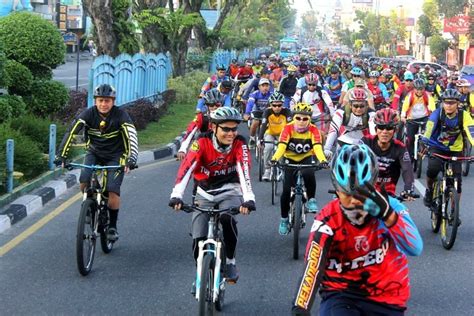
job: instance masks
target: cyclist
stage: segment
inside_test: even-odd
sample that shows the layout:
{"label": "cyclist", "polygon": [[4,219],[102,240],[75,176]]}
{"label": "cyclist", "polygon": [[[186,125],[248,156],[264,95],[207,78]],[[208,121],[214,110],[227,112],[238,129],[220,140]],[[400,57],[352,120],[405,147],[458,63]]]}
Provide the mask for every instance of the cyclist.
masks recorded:
{"label": "cyclist", "polygon": [[[309,164],[313,162],[315,156],[322,165],[327,165],[327,161],[322,149],[322,140],[321,135],[316,126],[312,125],[310,121],[312,113],[312,109],[311,105],[303,103],[298,103],[293,110],[293,122],[286,125],[281,133],[277,150],[271,159],[272,163],[276,163],[280,158],[284,157],[288,163],[297,164]],[[280,200],[281,206],[281,218],[279,228],[279,235],[287,235],[289,232],[289,222],[288,215],[290,207],[291,187],[295,186],[294,172],[294,168],[287,168],[284,173],[283,188]],[[308,200],[306,203],[306,209],[310,212],[315,213],[318,209],[315,197],[316,187],[316,182],[314,170],[307,169],[303,171],[303,177],[306,189]]]}
{"label": "cyclist", "polygon": [[372,94],[373,96],[373,100],[375,109],[377,110],[383,107],[385,107],[385,103],[388,103],[389,99],[389,95],[384,84],[380,83],[379,82],[380,72],[378,71],[371,71],[369,74],[369,81],[367,85],[367,87]]}
{"label": "cyclist", "polygon": [[[220,93],[221,95],[222,100],[221,105],[226,107],[230,107],[232,103],[231,96],[232,86],[232,82],[228,80],[223,80],[217,87],[212,89]],[[201,97],[198,101],[196,108],[197,113],[198,112],[204,112],[206,111],[205,104],[205,98]]]}
{"label": "cyclist", "polygon": [[427,75],[427,82],[425,87],[426,91],[430,93],[434,100],[436,105],[436,103],[440,97],[443,92],[443,88],[437,83],[436,76],[433,72]]}
{"label": "cyclist", "polygon": [[254,76],[253,67],[253,63],[251,60],[247,60],[244,66],[239,68],[239,72],[238,70],[236,77],[235,75],[235,80],[238,80],[244,83],[245,83],[249,80]]}
{"label": "cyclist", "polygon": [[287,69],[287,75],[283,78],[279,84],[279,92],[283,94],[285,96],[285,100],[284,107],[289,108],[290,103],[291,99],[295,93],[296,91],[297,82],[298,82],[296,75],[297,69],[293,64],[290,64]]}
{"label": "cyclist", "polygon": [[417,124],[410,124],[410,122],[425,123],[428,121],[429,115],[436,109],[433,97],[429,93],[425,91],[425,84],[423,79],[419,78],[413,82],[414,91],[413,89],[406,97],[403,103],[401,114],[401,120],[403,124],[406,124],[406,143],[411,160],[413,158],[414,152],[414,139],[419,127]]}
{"label": "cyclist", "polygon": [[[474,144],[473,136],[474,130],[474,122],[472,121],[470,113],[458,109],[461,96],[457,90],[453,89],[446,89],[441,97],[442,105],[431,114],[426,126],[424,138],[430,148],[431,152],[433,152],[448,156],[462,156],[465,138],[472,144]],[[438,174],[442,168],[442,164],[439,160],[433,159],[428,160],[427,175],[427,187],[424,198],[424,203],[426,207],[431,207],[433,185]],[[462,167],[460,161],[453,161],[453,170],[454,174],[458,179],[458,192],[461,193],[461,184],[462,179],[461,175]]]}
{"label": "cyclist", "polygon": [[470,82],[466,79],[459,79],[456,84],[457,88],[461,95],[460,102],[463,107],[463,109],[474,115],[474,92],[470,92],[470,86],[471,86]]}
{"label": "cyclist", "polygon": [[227,75],[232,78],[234,78],[236,77],[238,72],[240,68],[239,64],[237,60],[238,59],[232,59],[230,64],[227,70]]}
{"label": "cyclist", "polygon": [[[244,138],[237,133],[238,124],[243,120],[237,109],[220,107],[210,114],[212,129],[203,135],[191,145],[191,149],[186,156],[179,169],[175,185],[168,205],[176,210],[180,210],[183,204],[182,198],[186,187],[192,175],[197,185],[194,203],[201,207],[216,207],[223,209],[240,206],[240,214],[246,214],[255,209],[255,197],[251,187],[250,170],[250,155]],[[226,249],[227,265],[227,280],[233,282],[238,281],[239,275],[236,267],[235,254],[238,238],[237,222],[231,214],[225,213],[220,217]],[[194,257],[196,261],[198,254],[198,243],[207,237],[209,216],[195,211],[192,221],[192,232]]]}
{"label": "cyclist", "polygon": [[218,64],[216,68],[217,73],[207,78],[201,89],[201,92],[199,97],[202,98],[206,92],[213,88],[216,88],[219,84],[225,80],[229,80],[229,78],[226,74],[226,68],[224,64]]}
{"label": "cyclist", "polygon": [[358,78],[362,78],[362,77],[364,73],[361,68],[357,67],[353,67],[350,72],[351,75],[351,79],[346,81],[343,85],[341,89],[341,95],[339,100],[339,104],[342,104],[347,91],[355,87],[355,79]]}
{"label": "cyclist", "polygon": [[254,148],[256,144],[256,140],[255,138],[257,131],[258,127],[261,123],[261,120],[263,112],[268,106],[269,97],[272,93],[270,90],[270,81],[262,77],[259,82],[259,90],[252,93],[249,97],[244,116],[244,120],[249,120],[250,116],[252,116],[252,122],[250,128],[250,133],[249,148]]}
{"label": "cyclist", "polygon": [[396,186],[401,173],[404,181],[404,189],[400,195],[406,199],[411,200],[414,193],[414,178],[413,171],[409,155],[405,145],[394,137],[399,123],[399,114],[394,110],[387,107],[376,112],[374,121],[376,128],[376,135],[372,136],[365,136],[361,139],[377,156],[379,172],[378,176],[376,180],[375,187],[380,191],[383,185],[388,193],[394,195],[396,194]]}
{"label": "cyclist", "polygon": [[273,142],[277,141],[284,127],[292,118],[292,114],[290,110],[283,107],[285,96],[278,92],[274,92],[268,99],[270,107],[265,110],[262,117],[262,123],[259,137],[260,141],[259,146],[264,146],[264,159],[265,171],[261,179],[265,181],[270,181],[270,161],[274,146]]}
{"label": "cyclist", "polygon": [[[108,194],[108,208],[110,220],[107,236],[109,240],[114,241],[118,240],[117,222],[120,205],[120,189],[124,175],[136,166],[138,155],[138,141],[136,129],[128,113],[115,105],[116,91],[110,84],[102,84],[95,88],[94,95],[95,106],[84,110],[73,122],[69,130],[64,136],[59,148],[57,161],[62,161],[63,168],[68,157],[69,151],[73,141],[73,137],[83,130],[86,138],[87,150],[84,160],[85,165],[107,165],[112,166],[119,165],[124,166],[124,170],[110,171],[107,173],[106,190]],[[92,169],[82,169],[80,176],[80,189],[84,193],[92,177]]]}
{"label": "cyclist", "polygon": [[392,102],[393,98],[395,92],[398,87],[398,85],[394,79],[394,77],[391,68],[387,68],[382,71],[380,79],[380,83],[384,84],[387,91],[389,95],[390,103]]}
{"label": "cyclist", "polygon": [[404,101],[407,94],[413,90],[413,82],[414,78],[413,74],[409,71],[404,72],[404,83],[399,86],[394,95],[393,98],[391,108],[400,112],[401,112],[401,107]]}
{"label": "cyclist", "polygon": [[[242,88],[243,91],[242,96],[242,101],[243,99],[246,103],[247,102],[250,95],[250,94],[258,89],[259,82],[261,78],[270,79],[270,78],[271,71],[267,68],[263,68],[260,73],[259,75],[252,80],[249,80]],[[273,82],[270,80],[270,90],[273,91],[274,89]]]}
{"label": "cyclist", "polygon": [[324,87],[327,92],[328,92],[333,104],[338,104],[341,95],[342,87],[345,82],[345,80],[340,73],[339,67],[333,65],[330,69],[330,76],[325,79],[325,83]]}
{"label": "cyclist", "polygon": [[225,95],[224,97],[217,89],[213,89],[206,92],[204,96],[204,100],[206,109],[206,112],[198,112],[194,120],[187,127],[185,135],[183,136],[183,140],[176,156],[179,161],[183,160],[186,154],[191,143],[196,137],[200,133],[206,133],[210,128],[209,113],[219,108],[224,100]]}
{"label": "cyclist", "polygon": [[332,158],[332,148],[337,138],[343,135],[355,141],[359,141],[363,136],[371,134],[369,127],[369,123],[371,124],[373,120],[374,112],[368,110],[368,96],[366,91],[361,88],[354,88],[349,95],[349,104],[342,109],[338,109],[333,116],[331,124],[324,148],[324,153],[329,160]]}
{"label": "cyclist", "polygon": [[328,203],[316,216],[311,231],[306,249],[304,273],[299,283],[292,308],[293,315],[309,315],[318,289],[321,297],[320,315],[403,315],[410,293],[409,269],[407,256],[417,256],[421,254],[423,246],[422,238],[406,207],[394,198],[388,196],[385,191],[379,192],[373,187],[378,173],[378,165],[374,153],[365,145],[345,145],[338,152],[332,164],[331,178],[337,194],[337,198]]}

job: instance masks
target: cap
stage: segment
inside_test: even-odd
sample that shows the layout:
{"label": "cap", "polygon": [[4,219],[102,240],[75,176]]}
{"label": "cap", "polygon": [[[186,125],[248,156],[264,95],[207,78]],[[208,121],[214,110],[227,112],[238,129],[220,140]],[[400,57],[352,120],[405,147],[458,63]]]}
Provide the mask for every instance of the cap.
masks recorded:
{"label": "cap", "polygon": [[261,78],[259,81],[259,85],[268,84],[270,84],[270,81],[269,80],[265,78]]}

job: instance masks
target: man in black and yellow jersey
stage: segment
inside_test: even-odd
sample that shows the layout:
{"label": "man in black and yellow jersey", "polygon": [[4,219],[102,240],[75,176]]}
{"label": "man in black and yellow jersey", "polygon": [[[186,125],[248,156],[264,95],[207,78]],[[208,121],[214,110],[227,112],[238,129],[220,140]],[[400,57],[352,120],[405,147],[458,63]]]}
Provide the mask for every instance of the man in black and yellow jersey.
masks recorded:
{"label": "man in black and yellow jersey", "polygon": [[[312,164],[315,156],[321,164],[328,165],[327,161],[322,148],[322,140],[320,132],[316,126],[311,124],[310,120],[313,110],[310,104],[303,103],[298,103],[293,110],[293,122],[287,124],[281,133],[277,150],[272,158],[272,163],[276,163],[281,157],[285,157],[289,164]],[[290,206],[291,189],[295,184],[295,170],[291,168],[286,168],[284,173],[283,188],[280,201],[281,205],[281,219],[279,229],[280,235],[287,235],[289,232],[289,223],[288,214]],[[307,211],[314,213],[317,212],[317,204],[315,198],[316,182],[314,170],[307,169],[302,172],[308,200],[306,204]]]}
{"label": "man in black and yellow jersey", "polygon": [[[107,84],[101,84],[94,91],[95,106],[83,111],[73,122],[69,130],[64,136],[58,151],[58,161],[61,161],[63,166],[67,158],[72,143],[73,137],[84,129],[84,134],[86,139],[87,151],[84,161],[85,165],[107,165],[111,166],[118,165],[124,166],[123,170],[110,170],[107,174],[106,190],[109,196],[108,203],[110,222],[107,234],[108,239],[115,242],[118,238],[117,227],[117,221],[120,204],[120,187],[125,173],[136,166],[138,154],[138,142],[136,130],[128,113],[114,105],[116,94],[115,89]],[[80,177],[80,188],[83,193],[92,177],[92,171],[88,169],[82,169]]]}
{"label": "man in black and yellow jersey", "polygon": [[269,103],[270,107],[265,110],[262,117],[262,125],[260,131],[259,139],[261,140],[258,146],[264,146],[264,151],[263,160],[264,158],[265,171],[262,177],[264,181],[270,181],[270,160],[274,147],[274,142],[277,141],[283,129],[287,123],[291,121],[292,115],[291,111],[287,108],[283,108],[285,97],[284,95],[278,92],[274,92],[269,98]]}

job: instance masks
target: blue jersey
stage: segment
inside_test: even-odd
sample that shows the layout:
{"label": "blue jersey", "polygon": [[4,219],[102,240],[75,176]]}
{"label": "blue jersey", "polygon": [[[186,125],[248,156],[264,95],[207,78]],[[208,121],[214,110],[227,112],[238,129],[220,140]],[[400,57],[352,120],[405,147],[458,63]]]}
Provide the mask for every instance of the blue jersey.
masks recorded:
{"label": "blue jersey", "polygon": [[268,100],[271,94],[270,90],[268,93],[264,94],[261,93],[259,89],[251,94],[250,94],[247,105],[245,113],[249,114],[253,111],[264,111],[268,106]]}

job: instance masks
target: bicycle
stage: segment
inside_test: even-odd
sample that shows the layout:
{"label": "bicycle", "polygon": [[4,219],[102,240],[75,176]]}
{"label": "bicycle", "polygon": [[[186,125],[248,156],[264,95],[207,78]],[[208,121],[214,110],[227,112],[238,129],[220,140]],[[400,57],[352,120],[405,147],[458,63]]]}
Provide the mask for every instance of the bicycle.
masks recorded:
{"label": "bicycle", "polygon": [[[471,156],[472,146],[469,140],[468,139],[464,139],[464,143],[465,145],[463,149],[463,156]],[[462,175],[465,177],[469,175],[470,167],[470,163],[463,161],[462,166]]]}
{"label": "bicycle", "polygon": [[199,304],[199,315],[213,315],[215,310],[222,311],[224,305],[226,264],[225,246],[221,229],[219,229],[219,222],[220,214],[227,212],[234,215],[239,213],[239,207],[224,209],[220,210],[213,207],[207,208],[202,208],[195,205],[190,205],[184,204],[181,209],[187,213],[191,213],[195,211],[208,214],[209,216],[207,239],[199,242],[198,246],[199,252],[197,260],[196,279],[195,283],[196,287],[196,292],[195,297]]}
{"label": "bicycle", "polygon": [[458,226],[460,225],[459,212],[460,199],[458,191],[458,179],[454,177],[453,166],[453,162],[460,161],[465,161],[470,163],[474,161],[474,157],[452,157],[443,155],[436,153],[428,153],[428,157],[432,159],[439,159],[442,163],[442,172],[437,178],[434,184],[432,202],[430,209],[431,217],[431,228],[434,233],[440,232],[441,243],[445,249],[449,250],[453,247],[457,234]]}
{"label": "bicycle", "polygon": [[106,254],[110,253],[113,249],[114,241],[107,239],[107,231],[109,223],[109,214],[107,206],[108,196],[107,191],[105,191],[105,182],[107,178],[107,171],[113,169],[123,172],[123,166],[109,166],[87,165],[75,163],[68,163],[65,167],[72,170],[73,167],[92,169],[92,176],[88,188],[84,193],[78,222],[76,238],[76,257],[78,269],[81,275],[86,276],[91,271],[95,254],[97,236],[100,236],[100,242],[102,251]]}
{"label": "bicycle", "polygon": [[413,124],[418,126],[418,129],[416,134],[415,135],[413,146],[414,146],[413,151],[413,171],[416,172],[416,177],[419,179],[421,176],[423,159],[425,154],[423,143],[421,140],[422,136],[423,137],[425,125],[426,125],[426,122],[423,122],[411,120],[407,120],[407,124]]}
{"label": "bicycle", "polygon": [[289,217],[290,231],[293,231],[293,259],[298,261],[299,255],[299,242],[300,230],[306,226],[306,213],[304,209],[304,202],[307,202],[306,190],[303,184],[303,180],[302,169],[314,169],[314,172],[323,168],[319,165],[315,164],[300,164],[278,163],[278,168],[292,168],[297,169],[293,172],[296,176],[295,186],[291,188],[290,207]]}

